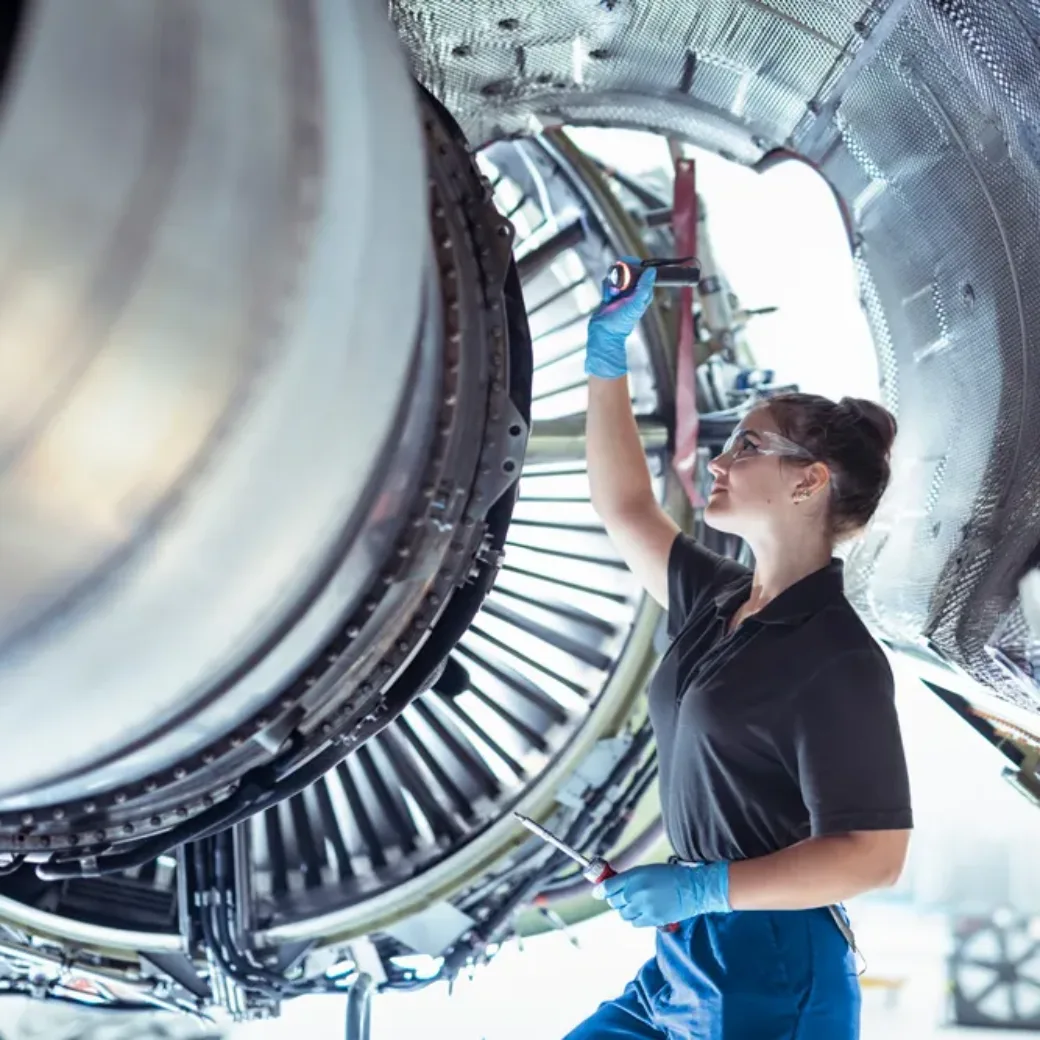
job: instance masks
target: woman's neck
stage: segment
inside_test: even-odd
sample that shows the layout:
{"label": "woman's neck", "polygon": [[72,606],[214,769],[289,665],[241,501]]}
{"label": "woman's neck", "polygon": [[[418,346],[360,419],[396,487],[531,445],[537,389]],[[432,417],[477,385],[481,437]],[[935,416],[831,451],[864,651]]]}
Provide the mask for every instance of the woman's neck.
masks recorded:
{"label": "woman's neck", "polygon": [[787,589],[804,578],[828,565],[832,557],[833,548],[829,540],[820,539],[799,544],[787,543],[780,551],[771,552],[764,546],[760,552],[754,545],[756,563],[751,592],[746,605],[749,612],[760,610]]}

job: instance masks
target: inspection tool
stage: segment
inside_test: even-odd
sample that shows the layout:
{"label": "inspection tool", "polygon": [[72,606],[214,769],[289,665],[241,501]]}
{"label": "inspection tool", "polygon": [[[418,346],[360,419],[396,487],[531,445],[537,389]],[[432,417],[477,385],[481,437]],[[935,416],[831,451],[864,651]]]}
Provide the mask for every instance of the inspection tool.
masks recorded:
{"label": "inspection tool", "polygon": [[[587,882],[596,885],[618,874],[606,859],[597,856],[592,858],[586,856],[564,842],[538,823],[514,810],[513,815],[520,823],[537,836],[555,847],[580,865],[582,875]],[[662,927],[664,931],[673,932],[678,929],[678,923],[671,923]]]}
{"label": "inspection tool", "polygon": [[634,290],[643,271],[651,267],[657,269],[655,287],[688,286],[699,284],[700,278],[700,267],[695,257],[661,258],[643,260],[636,264],[625,261],[617,261],[608,269],[607,282],[622,295]]}

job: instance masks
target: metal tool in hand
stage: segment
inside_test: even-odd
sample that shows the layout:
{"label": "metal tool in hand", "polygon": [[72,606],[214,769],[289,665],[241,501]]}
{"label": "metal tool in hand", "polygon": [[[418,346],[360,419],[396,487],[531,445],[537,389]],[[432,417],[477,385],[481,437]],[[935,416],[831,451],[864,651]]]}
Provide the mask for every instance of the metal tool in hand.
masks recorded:
{"label": "metal tool in hand", "polygon": [[621,295],[633,291],[638,283],[642,271],[651,267],[656,269],[655,287],[670,286],[689,286],[698,284],[700,280],[700,268],[695,257],[645,259],[636,264],[625,261],[618,261],[611,265],[607,274],[607,282]]}
{"label": "metal tool in hand", "polygon": [[[579,864],[583,878],[591,884],[595,885],[617,875],[616,871],[604,857],[587,857],[564,842],[538,823],[514,810],[513,815],[520,823],[537,836],[553,846]],[[679,928],[678,923],[671,923],[663,926],[663,931],[674,932]]]}

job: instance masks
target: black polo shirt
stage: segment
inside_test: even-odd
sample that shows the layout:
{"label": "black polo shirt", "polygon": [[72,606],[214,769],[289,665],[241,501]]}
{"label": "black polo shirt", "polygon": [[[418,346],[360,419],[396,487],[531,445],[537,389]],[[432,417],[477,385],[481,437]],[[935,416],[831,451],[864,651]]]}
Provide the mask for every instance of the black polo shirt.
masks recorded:
{"label": "black polo shirt", "polygon": [[649,709],[657,744],[662,814],[669,841],[680,858],[693,861],[731,861],[762,856],[813,836],[879,829],[912,828],[908,777],[894,701],[894,682],[886,657],[844,595],[842,565],[839,560],[797,582],[728,635],[726,624],[751,591],[752,573],[680,533],[670,551],[668,632],[672,641],[649,688]]}

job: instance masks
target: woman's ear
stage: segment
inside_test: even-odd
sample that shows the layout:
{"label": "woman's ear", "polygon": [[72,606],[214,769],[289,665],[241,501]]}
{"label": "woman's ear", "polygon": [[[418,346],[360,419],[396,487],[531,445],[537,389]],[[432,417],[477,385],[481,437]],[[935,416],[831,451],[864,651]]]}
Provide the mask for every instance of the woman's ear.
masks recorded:
{"label": "woman's ear", "polygon": [[797,486],[797,495],[804,500],[811,498],[828,491],[831,480],[829,468],[822,462],[814,462],[804,468]]}

